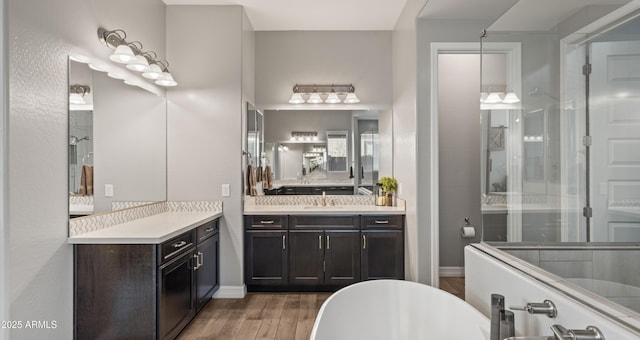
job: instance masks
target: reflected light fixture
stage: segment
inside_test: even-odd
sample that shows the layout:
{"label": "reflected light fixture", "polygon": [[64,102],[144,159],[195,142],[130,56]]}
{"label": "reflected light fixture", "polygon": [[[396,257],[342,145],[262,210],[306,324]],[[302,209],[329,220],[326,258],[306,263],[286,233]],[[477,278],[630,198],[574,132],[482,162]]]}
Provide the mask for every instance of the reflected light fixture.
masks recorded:
{"label": "reflected light fixture", "polygon": [[[332,104],[337,104],[343,102],[347,104],[359,103],[360,102],[355,93],[355,89],[352,84],[344,85],[316,85],[302,85],[296,84],[293,88],[293,93],[288,102],[292,104],[304,104],[302,103],[319,104],[323,103]],[[307,97],[305,101],[305,96]]]}
{"label": "reflected light fixture", "polygon": [[502,103],[509,104],[513,104],[521,102],[517,95],[513,92],[508,92],[502,100]]}
{"label": "reflected light fixture", "polygon": [[485,97],[484,103],[489,104],[496,104],[502,102],[502,99],[499,93],[497,92],[490,92],[486,98]]}
{"label": "reflected light fixture", "polygon": [[315,131],[291,131],[291,136],[289,140],[293,142],[307,142],[318,141],[318,133]]}
{"label": "reflected light fixture", "polygon": [[142,43],[138,41],[130,42],[125,41],[127,35],[124,30],[120,29],[109,31],[103,28],[98,28],[98,37],[100,41],[110,48],[114,49],[114,52],[110,55],[109,59],[117,63],[126,64],[126,68],[134,71],[141,72],[143,77],[153,80],[158,85],[167,87],[177,85],[177,83],[169,71],[167,61],[161,61],[157,60],[157,54],[152,51],[144,52]]}
{"label": "reflected light fixture", "polygon": [[81,105],[86,104],[86,101],[84,100],[84,96],[88,93],[90,92],[90,87],[87,85],[81,85],[75,84],[69,86],[69,102],[70,104],[74,104]]}

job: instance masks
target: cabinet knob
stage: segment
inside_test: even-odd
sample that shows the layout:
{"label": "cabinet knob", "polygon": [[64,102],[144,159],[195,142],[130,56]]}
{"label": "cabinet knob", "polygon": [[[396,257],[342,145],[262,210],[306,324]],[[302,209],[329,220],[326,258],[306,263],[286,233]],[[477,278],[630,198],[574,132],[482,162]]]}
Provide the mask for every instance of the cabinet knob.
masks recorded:
{"label": "cabinet knob", "polygon": [[210,228],[207,228],[203,231],[207,233],[214,231],[213,230],[215,229],[212,227],[208,227]]}
{"label": "cabinet knob", "polygon": [[387,224],[390,222],[387,220],[375,220],[375,224]]}
{"label": "cabinet knob", "polygon": [[326,249],[329,250],[330,248],[330,237],[328,234],[326,237]]}
{"label": "cabinet knob", "polygon": [[363,241],[363,249],[366,249],[366,235],[362,235]]}
{"label": "cabinet knob", "polygon": [[282,249],[285,250],[286,248],[286,235],[283,235],[282,238]]}
{"label": "cabinet knob", "polygon": [[322,235],[319,235],[318,237],[319,245],[319,249],[322,249]]}
{"label": "cabinet knob", "polygon": [[260,223],[263,224],[274,224],[274,221],[272,220],[261,220]]}

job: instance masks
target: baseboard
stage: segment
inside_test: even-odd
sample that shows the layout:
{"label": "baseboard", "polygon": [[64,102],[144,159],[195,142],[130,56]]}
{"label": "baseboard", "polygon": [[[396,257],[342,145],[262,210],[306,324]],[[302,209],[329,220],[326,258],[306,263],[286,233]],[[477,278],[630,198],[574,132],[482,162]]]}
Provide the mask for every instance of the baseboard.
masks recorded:
{"label": "baseboard", "polygon": [[439,267],[439,276],[442,277],[463,277],[465,276],[464,267]]}
{"label": "baseboard", "polygon": [[237,299],[244,298],[247,292],[245,284],[240,286],[220,286],[212,298],[217,299]]}

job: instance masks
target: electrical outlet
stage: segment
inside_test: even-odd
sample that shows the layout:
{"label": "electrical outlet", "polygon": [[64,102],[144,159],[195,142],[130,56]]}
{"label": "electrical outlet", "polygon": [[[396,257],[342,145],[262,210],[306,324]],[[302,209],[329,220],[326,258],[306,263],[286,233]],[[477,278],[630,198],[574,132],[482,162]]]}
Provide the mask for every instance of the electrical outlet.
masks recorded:
{"label": "electrical outlet", "polygon": [[105,197],[113,197],[113,191],[114,189],[112,184],[105,184]]}
{"label": "electrical outlet", "polygon": [[230,185],[228,184],[222,184],[222,197],[230,197]]}

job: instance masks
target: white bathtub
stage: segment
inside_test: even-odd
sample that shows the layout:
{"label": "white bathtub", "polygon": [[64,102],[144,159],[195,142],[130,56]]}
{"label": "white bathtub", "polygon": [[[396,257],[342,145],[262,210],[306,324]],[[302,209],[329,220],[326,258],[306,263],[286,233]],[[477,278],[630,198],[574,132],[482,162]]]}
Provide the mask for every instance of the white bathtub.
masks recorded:
{"label": "white bathtub", "polygon": [[489,319],[463,300],[442,290],[425,285],[408,281],[392,280],[375,280],[355,284],[342,289],[330,296],[322,306],[316,319],[311,334],[310,340],[351,340],[364,339],[371,340],[416,339],[443,339],[485,340],[489,338]]}

